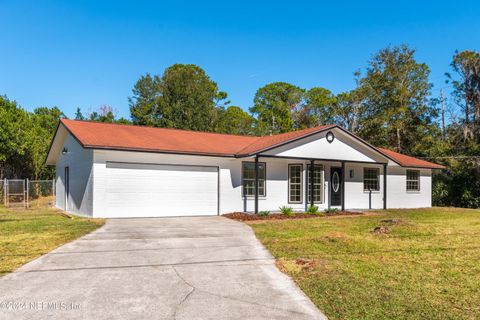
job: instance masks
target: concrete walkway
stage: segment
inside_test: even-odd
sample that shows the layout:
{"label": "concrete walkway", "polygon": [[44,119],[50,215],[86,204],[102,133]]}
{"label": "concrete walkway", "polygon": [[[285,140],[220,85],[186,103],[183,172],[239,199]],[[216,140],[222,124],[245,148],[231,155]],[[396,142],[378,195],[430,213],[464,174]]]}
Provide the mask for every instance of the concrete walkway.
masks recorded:
{"label": "concrete walkway", "polygon": [[270,253],[258,242],[249,226],[221,217],[134,219],[108,220],[104,227],[80,239],[65,245],[27,264],[15,272],[0,279],[0,319],[326,319],[293,282],[276,268]]}

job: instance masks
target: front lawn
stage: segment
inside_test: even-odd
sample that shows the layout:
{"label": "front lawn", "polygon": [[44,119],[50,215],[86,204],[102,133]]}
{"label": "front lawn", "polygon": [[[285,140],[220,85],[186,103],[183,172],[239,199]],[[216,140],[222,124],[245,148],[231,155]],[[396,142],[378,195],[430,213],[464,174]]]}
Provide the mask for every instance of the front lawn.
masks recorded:
{"label": "front lawn", "polygon": [[290,275],[319,308],[331,319],[480,319],[480,210],[445,208],[411,210],[389,210],[372,216],[340,217],[279,221],[257,221],[251,225],[257,236],[277,259],[278,266]]}
{"label": "front lawn", "polygon": [[47,207],[25,210],[8,210],[0,205],[0,276],[13,271],[25,263],[38,257],[48,252],[61,245],[88,233],[103,225],[104,220],[100,219],[88,219],[76,217],[70,218],[60,214],[57,210]]}

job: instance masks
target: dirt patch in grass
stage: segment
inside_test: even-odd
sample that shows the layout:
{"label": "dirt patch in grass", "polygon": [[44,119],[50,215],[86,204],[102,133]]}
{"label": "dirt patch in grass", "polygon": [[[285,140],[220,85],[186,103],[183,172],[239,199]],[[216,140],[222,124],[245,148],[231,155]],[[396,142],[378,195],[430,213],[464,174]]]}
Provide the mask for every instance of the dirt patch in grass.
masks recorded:
{"label": "dirt patch in grass", "polygon": [[266,216],[262,216],[253,214],[249,214],[244,212],[236,212],[222,215],[227,218],[239,221],[254,221],[277,220],[287,220],[304,219],[321,218],[339,216],[354,216],[363,215],[363,212],[347,211],[338,211],[333,214],[332,213],[328,214],[318,213],[320,214],[295,213],[291,215],[279,214],[271,214]]}
{"label": "dirt patch in grass", "polygon": [[377,234],[386,234],[390,233],[390,228],[386,226],[378,226],[373,229],[372,233]]}
{"label": "dirt patch in grass", "polygon": [[276,265],[282,272],[287,273],[292,273],[297,274],[303,271],[308,271],[318,267],[322,265],[321,260],[317,260],[306,258],[298,258],[293,260],[283,259],[276,260]]}
{"label": "dirt patch in grass", "polygon": [[390,224],[399,224],[403,222],[403,220],[399,219],[382,219],[384,220],[380,220],[380,222]]}

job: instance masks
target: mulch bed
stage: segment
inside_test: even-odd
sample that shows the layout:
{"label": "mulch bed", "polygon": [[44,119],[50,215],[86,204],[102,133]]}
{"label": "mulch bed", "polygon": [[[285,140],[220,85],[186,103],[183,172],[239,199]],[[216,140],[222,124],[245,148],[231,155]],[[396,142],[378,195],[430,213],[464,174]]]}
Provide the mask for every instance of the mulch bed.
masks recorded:
{"label": "mulch bed", "polygon": [[290,216],[282,214],[273,213],[269,215],[265,216],[261,216],[253,214],[242,212],[235,212],[221,215],[227,218],[239,221],[247,221],[270,220],[287,220],[300,219],[319,218],[333,216],[356,215],[363,215],[363,212],[349,211],[338,211],[334,213],[329,213],[322,215],[317,215],[305,213],[296,213]]}

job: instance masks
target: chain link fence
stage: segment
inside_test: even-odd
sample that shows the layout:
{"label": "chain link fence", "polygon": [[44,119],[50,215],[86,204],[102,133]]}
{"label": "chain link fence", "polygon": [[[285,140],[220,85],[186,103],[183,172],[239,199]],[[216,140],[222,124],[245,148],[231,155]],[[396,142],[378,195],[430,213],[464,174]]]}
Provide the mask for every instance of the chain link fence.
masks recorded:
{"label": "chain link fence", "polygon": [[55,185],[54,180],[27,180],[27,207],[37,207],[54,206],[55,202]]}
{"label": "chain link fence", "polygon": [[10,179],[5,181],[5,191],[6,195],[5,200],[5,206],[9,208],[27,208],[26,185],[25,180],[14,179]]}
{"label": "chain link fence", "polygon": [[54,180],[31,180],[27,179],[23,180],[17,179],[4,179],[1,184],[0,191],[2,202],[6,208],[33,208],[38,207],[53,206],[55,202],[55,185]]}

